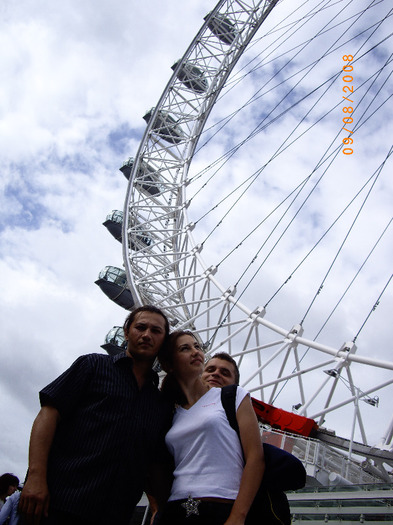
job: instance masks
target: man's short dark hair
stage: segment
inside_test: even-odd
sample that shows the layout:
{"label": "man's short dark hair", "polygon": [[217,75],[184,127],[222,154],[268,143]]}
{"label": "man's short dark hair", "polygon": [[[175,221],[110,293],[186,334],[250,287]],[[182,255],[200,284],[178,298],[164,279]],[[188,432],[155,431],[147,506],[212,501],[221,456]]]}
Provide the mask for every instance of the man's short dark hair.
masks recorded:
{"label": "man's short dark hair", "polygon": [[144,305],[137,308],[132,311],[127,317],[124,323],[123,328],[125,333],[128,333],[129,329],[137,314],[141,312],[148,312],[155,313],[160,315],[164,318],[165,324],[165,340],[169,335],[169,322],[166,316],[162,310],[155,306],[151,305]]}
{"label": "man's short dark hair", "polygon": [[219,352],[210,357],[209,358],[207,362],[205,364],[206,367],[207,365],[211,359],[216,358],[226,361],[232,364],[234,368],[235,372],[235,384],[239,386],[240,378],[240,374],[239,369],[235,360],[228,353],[224,352]]}

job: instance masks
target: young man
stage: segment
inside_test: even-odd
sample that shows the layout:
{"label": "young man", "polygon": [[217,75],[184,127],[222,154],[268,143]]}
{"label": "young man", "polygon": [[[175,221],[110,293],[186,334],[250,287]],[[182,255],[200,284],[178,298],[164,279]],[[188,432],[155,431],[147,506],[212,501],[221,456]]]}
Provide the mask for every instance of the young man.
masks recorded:
{"label": "young man", "polygon": [[239,385],[239,369],[234,359],[228,354],[224,352],[220,352],[215,355],[206,362],[204,371],[202,375],[202,379],[211,386],[221,388],[224,386],[234,384]]}
{"label": "young man", "polygon": [[[264,452],[266,467],[264,474],[264,481],[256,499],[256,504],[253,504],[247,518],[246,523],[278,523],[290,525],[291,517],[289,503],[284,491],[289,490],[294,490],[304,487],[306,480],[306,471],[300,460],[291,454],[268,444],[264,444]],[[206,362],[202,379],[211,386],[221,388],[228,385],[239,384],[240,375],[237,364],[229,354],[222,352],[216,354]]]}
{"label": "young man", "polygon": [[22,492],[19,508],[28,524],[63,525],[128,525],[134,509],[142,494],[149,465],[159,455],[165,433],[170,424],[170,411],[157,388],[158,377],[151,367],[169,333],[168,320],[161,310],[151,306],[144,306],[133,311],[125,321],[124,328],[127,345],[126,352],[115,356],[92,354],[79,357],[70,368],[40,392],[41,409],[33,425],[30,442],[28,478]]}

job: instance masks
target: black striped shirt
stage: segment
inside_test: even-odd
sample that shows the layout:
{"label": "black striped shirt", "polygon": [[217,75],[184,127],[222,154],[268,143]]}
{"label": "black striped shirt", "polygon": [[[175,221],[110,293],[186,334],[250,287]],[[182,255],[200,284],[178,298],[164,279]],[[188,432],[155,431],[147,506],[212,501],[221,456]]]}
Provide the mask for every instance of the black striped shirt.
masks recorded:
{"label": "black striped shirt", "polygon": [[142,494],[147,464],[162,452],[164,435],[170,424],[170,408],[163,400],[157,388],[158,378],[154,372],[140,391],[132,370],[132,359],[122,354],[113,357],[101,354],[90,354],[78,358],[70,368],[40,392],[41,405],[52,405],[59,410],[61,417],[50,453],[48,468],[48,483],[52,508],[104,523],[127,524],[134,509]]}

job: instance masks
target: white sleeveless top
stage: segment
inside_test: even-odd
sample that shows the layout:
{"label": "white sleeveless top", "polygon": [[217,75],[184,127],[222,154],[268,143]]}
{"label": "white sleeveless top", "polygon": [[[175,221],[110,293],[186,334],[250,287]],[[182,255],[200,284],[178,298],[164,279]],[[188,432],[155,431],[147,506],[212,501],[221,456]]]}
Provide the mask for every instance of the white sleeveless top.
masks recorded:
{"label": "white sleeveless top", "polygon": [[[175,465],[174,480],[169,501],[185,499],[190,495],[194,498],[213,497],[236,499],[244,466],[243,454],[237,434],[230,426],[224,409],[221,402],[221,388],[212,388],[189,409],[178,407],[175,413],[172,426],[165,439],[168,448],[174,457]],[[236,410],[248,392],[241,387],[237,387]]]}

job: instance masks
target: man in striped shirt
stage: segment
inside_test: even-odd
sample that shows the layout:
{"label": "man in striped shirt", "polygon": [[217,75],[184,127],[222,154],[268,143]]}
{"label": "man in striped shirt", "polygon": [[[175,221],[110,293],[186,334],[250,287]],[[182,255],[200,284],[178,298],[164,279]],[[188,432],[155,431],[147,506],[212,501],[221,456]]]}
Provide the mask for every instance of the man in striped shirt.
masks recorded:
{"label": "man in striped shirt", "polygon": [[125,352],[114,356],[91,354],[79,357],[70,368],[40,392],[41,409],[33,425],[30,442],[28,476],[22,493],[19,507],[27,523],[37,525],[128,525],[134,509],[143,492],[150,463],[157,460],[164,449],[163,437],[170,424],[170,408],[162,398],[158,388],[158,377],[151,367],[169,333],[168,320],[161,310],[151,306],[145,306],[133,311],[126,320],[124,326],[127,348]]}

